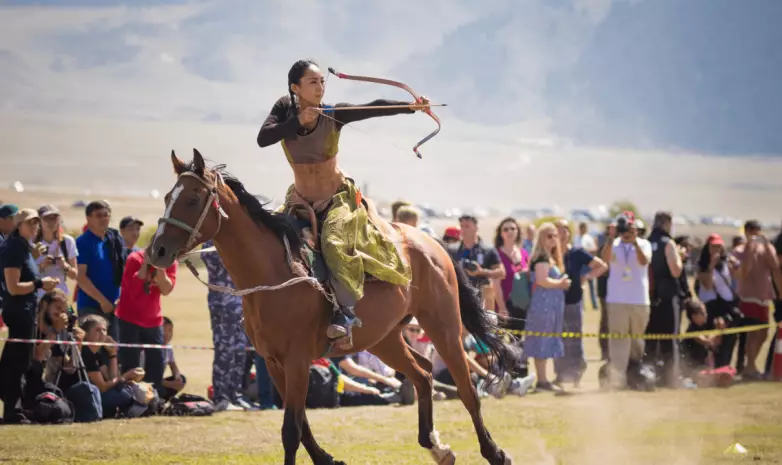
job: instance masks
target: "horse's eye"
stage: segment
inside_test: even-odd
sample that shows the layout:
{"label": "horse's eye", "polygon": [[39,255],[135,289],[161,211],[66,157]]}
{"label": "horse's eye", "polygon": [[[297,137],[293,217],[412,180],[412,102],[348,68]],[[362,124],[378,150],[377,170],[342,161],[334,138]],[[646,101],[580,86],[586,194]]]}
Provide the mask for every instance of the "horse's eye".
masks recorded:
{"label": "horse's eye", "polygon": [[188,199],[187,205],[190,206],[194,206],[198,205],[200,199],[196,196],[193,196]]}

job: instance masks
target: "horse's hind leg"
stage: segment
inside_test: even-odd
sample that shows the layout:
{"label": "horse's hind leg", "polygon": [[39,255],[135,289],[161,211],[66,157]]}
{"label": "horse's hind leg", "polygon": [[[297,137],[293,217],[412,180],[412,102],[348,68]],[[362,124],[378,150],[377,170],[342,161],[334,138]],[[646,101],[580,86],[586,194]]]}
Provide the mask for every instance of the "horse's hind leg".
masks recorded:
{"label": "horse's hind leg", "polygon": [[433,458],[438,465],[455,464],[455,456],[448,446],[440,444],[438,434],[434,429],[433,422],[432,375],[415,361],[420,358],[431,370],[431,363],[418,354],[409,349],[402,337],[399,329],[395,329],[368,351],[379,357],[382,361],[395,370],[400,372],[410,379],[415,387],[418,395],[419,432],[418,441],[421,446],[429,450]]}
{"label": "horse's hind leg", "polygon": [[435,320],[425,314],[417,316],[421,325],[433,342],[436,349],[444,361],[456,384],[459,396],[472,419],[479,441],[481,454],[491,465],[501,465],[510,464],[511,460],[494,442],[485,426],[481,413],[480,401],[476,390],[471,380],[469,367],[460,337],[459,319],[455,318],[451,320],[439,319]]}
{"label": "horse's hind leg", "polygon": [[[333,457],[320,447],[317,443],[312,432],[305,412],[302,412],[301,443],[307,451],[315,465],[345,465],[344,462],[334,460]],[[285,373],[279,365],[270,363],[267,366],[276,388],[286,402],[286,384]]]}

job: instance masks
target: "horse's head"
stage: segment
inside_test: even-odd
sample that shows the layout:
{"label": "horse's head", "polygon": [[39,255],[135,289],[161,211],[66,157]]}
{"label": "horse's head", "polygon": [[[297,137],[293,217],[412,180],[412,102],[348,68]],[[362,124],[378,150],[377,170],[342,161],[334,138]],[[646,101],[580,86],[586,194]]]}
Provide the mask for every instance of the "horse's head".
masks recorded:
{"label": "horse's head", "polygon": [[222,219],[227,217],[221,208],[219,202],[218,187],[222,184],[219,172],[207,169],[202,155],[194,148],[194,156],[191,164],[186,164],[171,151],[171,160],[178,180],[165,197],[166,208],[164,214],[158,221],[158,228],[146,252],[149,263],[158,268],[167,268],[183,254],[191,250],[196,246],[216,236],[220,230]]}

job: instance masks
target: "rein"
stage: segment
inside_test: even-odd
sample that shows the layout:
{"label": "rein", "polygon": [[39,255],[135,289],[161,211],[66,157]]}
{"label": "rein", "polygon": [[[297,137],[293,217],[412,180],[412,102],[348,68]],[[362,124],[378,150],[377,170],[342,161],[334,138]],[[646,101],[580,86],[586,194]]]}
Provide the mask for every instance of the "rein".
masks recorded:
{"label": "rein", "polygon": [[[190,234],[185,249],[191,250],[179,256],[184,258],[183,262],[198,281],[211,290],[235,296],[242,296],[257,292],[280,290],[307,281],[317,289],[322,289],[317,279],[313,277],[303,276],[297,276],[277,285],[261,285],[245,289],[237,289],[208,283],[201,278],[198,271],[190,260],[188,256],[209,252],[216,252],[215,247],[199,250],[192,250],[196,241],[202,237],[200,230],[207,215],[212,208],[216,210],[218,224],[213,239],[220,232],[223,218],[229,220],[228,216],[219,204],[219,199],[216,182],[213,186],[197,174],[190,172],[184,172],[179,175],[179,179],[186,176],[196,179],[209,189],[210,193],[200,216],[194,227],[178,219],[169,217],[163,217],[158,220],[158,224],[168,224],[182,229]],[[293,273],[294,266],[288,237],[283,234],[283,242],[285,247],[287,263]],[[220,172],[211,171],[217,180],[222,183]]]}

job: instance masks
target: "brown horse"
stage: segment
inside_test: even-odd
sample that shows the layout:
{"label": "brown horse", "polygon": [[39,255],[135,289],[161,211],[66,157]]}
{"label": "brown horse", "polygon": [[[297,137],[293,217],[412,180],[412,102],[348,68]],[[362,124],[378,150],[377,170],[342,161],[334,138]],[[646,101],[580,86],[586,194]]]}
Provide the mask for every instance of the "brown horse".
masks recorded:
{"label": "brown horse", "polygon": [[[330,349],[326,334],[331,309],[326,296],[318,286],[308,282],[295,258],[300,241],[291,217],[270,212],[234,178],[219,168],[207,168],[200,153],[195,149],[193,162],[186,164],[172,152],[171,158],[177,178],[174,188],[165,196],[166,209],[153,240],[147,250],[147,258],[154,267],[165,268],[200,243],[212,239],[237,289],[253,290],[243,296],[245,328],[255,349],[265,358],[274,383],[284,400],[282,436],[286,465],[294,465],[299,443],[303,444],[316,465],[339,463],[316,443],[305,414],[310,364]],[[455,456],[448,446],[441,444],[433,423],[431,363],[405,343],[400,330],[414,315],[431,339],[455,380],[462,401],[471,416],[479,441],[482,456],[491,464],[509,464],[512,460],[493,441],[482,420],[479,397],[472,384],[462,341],[462,326],[488,346],[501,372],[515,361],[517,354],[497,336],[495,322],[482,308],[464,273],[459,269],[441,245],[425,233],[413,228],[401,226],[402,251],[412,268],[413,282],[408,288],[377,281],[368,281],[356,311],[364,326],[354,329],[352,353],[367,350],[410,379],[417,390],[419,422],[418,443],[429,451],[437,464],[454,464]],[[345,355],[343,351],[331,351],[330,356]]]}

